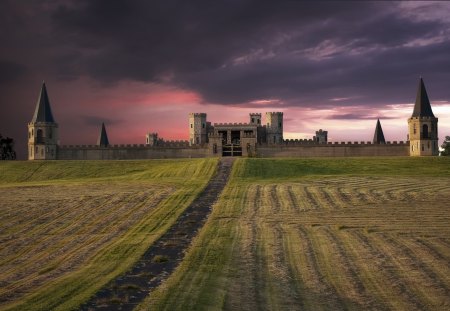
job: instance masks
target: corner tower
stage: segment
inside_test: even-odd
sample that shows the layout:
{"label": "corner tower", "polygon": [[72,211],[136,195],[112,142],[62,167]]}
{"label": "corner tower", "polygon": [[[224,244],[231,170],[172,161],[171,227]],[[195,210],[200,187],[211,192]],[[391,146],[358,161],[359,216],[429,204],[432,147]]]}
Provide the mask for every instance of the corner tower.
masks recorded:
{"label": "corner tower", "polygon": [[190,113],[189,116],[189,144],[192,145],[201,145],[207,143],[207,124],[206,117],[207,117],[206,113]]}
{"label": "corner tower", "polygon": [[267,134],[267,140],[268,144],[281,144],[283,140],[283,112],[266,112]]}
{"label": "corner tower", "polygon": [[410,145],[410,156],[436,156],[439,154],[438,141],[438,119],[434,116],[426,90],[422,77],[420,78],[413,114],[408,120],[409,137]]}
{"label": "corner tower", "polygon": [[28,160],[55,160],[56,158],[58,142],[58,126],[53,117],[47,92],[45,83],[43,83],[41,89],[33,117],[30,123],[28,123]]}

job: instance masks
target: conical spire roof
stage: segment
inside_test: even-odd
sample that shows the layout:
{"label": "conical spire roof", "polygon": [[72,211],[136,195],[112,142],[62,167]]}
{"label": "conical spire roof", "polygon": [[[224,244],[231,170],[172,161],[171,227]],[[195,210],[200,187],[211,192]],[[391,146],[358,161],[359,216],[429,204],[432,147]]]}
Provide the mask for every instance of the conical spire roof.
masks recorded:
{"label": "conical spire roof", "polygon": [[383,132],[380,121],[378,118],[375,131],[373,141],[374,144],[384,144],[386,143]]}
{"label": "conical spire roof", "polygon": [[105,127],[104,123],[102,123],[102,126],[101,131],[99,137],[97,141],[97,145],[104,147],[107,147],[109,144],[109,142]]}
{"label": "conical spire roof", "polygon": [[413,117],[434,117],[426,90],[422,77],[420,80],[417,92],[415,104],[414,109],[412,116]]}
{"label": "conical spire roof", "polygon": [[35,110],[33,117],[31,121],[32,122],[40,122],[55,123],[52,113],[48,96],[46,88],[45,82],[43,82],[40,93]]}

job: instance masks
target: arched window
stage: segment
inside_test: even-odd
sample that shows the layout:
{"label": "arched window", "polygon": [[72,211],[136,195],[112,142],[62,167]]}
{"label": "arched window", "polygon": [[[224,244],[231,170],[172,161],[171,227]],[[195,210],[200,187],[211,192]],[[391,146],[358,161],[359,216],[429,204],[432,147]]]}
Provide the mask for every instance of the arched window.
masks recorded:
{"label": "arched window", "polygon": [[39,143],[43,143],[44,141],[43,137],[43,133],[42,129],[38,129],[36,135],[37,133],[36,138],[36,142]]}
{"label": "arched window", "polygon": [[416,125],[414,122],[413,129],[413,133],[416,134]]}
{"label": "arched window", "polygon": [[429,125],[425,124],[424,123],[422,132],[423,138],[429,138],[428,131],[428,126]]}

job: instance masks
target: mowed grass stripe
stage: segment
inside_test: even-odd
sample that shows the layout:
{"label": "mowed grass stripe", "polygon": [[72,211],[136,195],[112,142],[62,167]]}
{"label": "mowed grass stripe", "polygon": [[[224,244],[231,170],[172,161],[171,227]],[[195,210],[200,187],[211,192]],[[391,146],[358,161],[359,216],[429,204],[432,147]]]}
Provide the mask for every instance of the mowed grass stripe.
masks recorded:
{"label": "mowed grass stripe", "polygon": [[341,233],[345,236],[343,246],[354,259],[354,262],[360,272],[360,278],[362,278],[367,288],[378,302],[380,301],[381,309],[385,309],[404,310],[415,310],[420,306],[414,294],[400,280],[396,272],[392,261],[391,254],[386,253],[375,246],[368,235],[359,230],[349,230]]}
{"label": "mowed grass stripe", "polygon": [[[214,215],[219,219],[228,220],[228,243],[211,243],[218,238],[207,234],[215,224],[208,221],[199,238],[204,248],[212,247],[217,253],[231,253],[231,259],[219,263],[222,273],[207,277],[209,284],[221,289],[210,291],[203,283],[189,287],[187,294],[182,271],[177,271],[164,286],[142,304],[141,309],[169,309],[178,303],[186,310],[219,309],[228,310],[283,309],[321,310],[350,309],[430,310],[447,307],[447,302],[443,297],[448,291],[448,262],[450,247],[449,211],[446,203],[450,198],[450,159],[373,158],[365,159],[238,159],[227,189],[236,189],[237,198],[223,196],[215,208]],[[190,257],[200,250],[193,248],[187,254],[188,261],[183,263],[188,274],[204,273],[204,261],[197,257]],[[423,270],[416,273],[417,281],[406,274],[413,268]],[[186,296],[195,293],[188,302]],[[390,237],[401,246],[384,237]]]}
{"label": "mowed grass stripe", "polygon": [[[113,205],[111,209],[106,210],[107,214],[105,218],[95,214],[96,211],[101,210],[105,207],[106,203],[99,205],[92,205],[90,215],[86,215],[81,219],[69,217],[71,223],[60,230],[53,229],[48,233],[45,231],[43,238],[38,240],[40,228],[35,228],[30,231],[31,239],[27,247],[23,247],[22,254],[18,254],[13,256],[20,259],[19,263],[15,262],[13,258],[7,258],[10,269],[5,271],[2,268],[2,273],[5,278],[9,277],[8,272],[12,272],[18,278],[23,280],[14,282],[14,288],[8,290],[17,292],[17,287],[20,285],[30,286],[32,277],[34,286],[48,279],[48,274],[53,270],[57,270],[62,273],[69,268],[73,268],[82,262],[79,257],[83,254],[84,260],[88,260],[87,254],[95,255],[95,248],[111,239],[129,226],[125,226],[120,231],[112,215],[117,219],[117,215],[121,215],[120,222],[128,222],[129,217],[140,216],[149,209],[140,210],[144,203],[150,208],[162,200],[163,196],[169,194],[160,191],[156,197],[150,196],[153,202],[140,202],[135,206],[127,206],[130,204]],[[109,236],[99,237],[98,235],[90,236],[85,232],[89,227],[96,231],[100,230],[109,232]],[[123,200],[130,201],[129,193]],[[42,266],[41,270],[35,271],[38,266]],[[134,223],[139,219],[134,219],[129,225]],[[3,290],[8,291],[6,286]],[[52,271],[53,276],[57,275]],[[9,251],[13,254],[14,250]]]}
{"label": "mowed grass stripe", "polygon": [[[16,226],[0,231],[0,241],[7,241],[8,249],[0,248],[0,257],[20,260],[12,263],[8,259],[0,264],[1,278],[12,268],[12,272],[5,276],[9,280],[1,279],[2,285],[0,309],[32,310],[49,309],[62,310],[73,309],[84,301],[99,288],[133,264],[154,240],[164,233],[206,184],[216,168],[217,159],[199,159],[195,160],[127,161],[63,161],[35,163],[29,162],[8,163],[0,165],[0,187],[0,191],[21,194],[10,199],[7,203],[19,206],[20,211],[15,213],[8,207],[0,203],[0,208],[7,211],[0,219],[2,223],[12,219]],[[22,258],[15,254],[15,245]],[[51,189],[48,194],[39,189]]]}

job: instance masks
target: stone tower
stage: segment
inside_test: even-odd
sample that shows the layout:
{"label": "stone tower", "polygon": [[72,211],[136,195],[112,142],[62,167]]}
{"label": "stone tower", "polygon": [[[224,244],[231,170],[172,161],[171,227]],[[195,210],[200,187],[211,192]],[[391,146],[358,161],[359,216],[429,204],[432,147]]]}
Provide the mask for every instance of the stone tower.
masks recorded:
{"label": "stone tower", "polygon": [[33,117],[30,123],[28,123],[28,160],[55,160],[57,156],[58,136],[58,126],[53,117],[47,92],[45,83],[43,83],[41,89]]}
{"label": "stone tower", "polygon": [[373,144],[384,144],[386,143],[385,139],[381,125],[380,121],[378,118],[375,131],[373,140]]}
{"label": "stone tower", "polygon": [[420,79],[413,114],[408,120],[410,148],[410,156],[436,156],[439,154],[438,141],[438,118],[435,117],[432,111],[430,103],[422,77]]}
{"label": "stone tower", "polygon": [[208,142],[207,129],[206,113],[189,113],[189,145],[200,145],[204,144]]}
{"label": "stone tower", "polygon": [[328,132],[321,129],[318,130],[320,131],[316,131],[316,136],[314,136],[313,140],[316,142],[323,144],[326,144],[328,142],[327,138],[327,134]]}
{"label": "stone tower", "polygon": [[103,147],[107,147],[109,146],[109,142],[106,130],[105,125],[103,122],[102,125],[100,133],[97,141],[97,145]]}
{"label": "stone tower", "polygon": [[250,118],[250,124],[254,124],[260,126],[261,124],[261,113],[251,113],[249,114]]}
{"label": "stone tower", "polygon": [[278,144],[282,143],[283,139],[283,112],[266,112],[267,134],[267,140],[268,144]]}
{"label": "stone tower", "polygon": [[158,134],[156,133],[147,133],[146,136],[146,145],[151,146],[157,146],[158,142]]}

